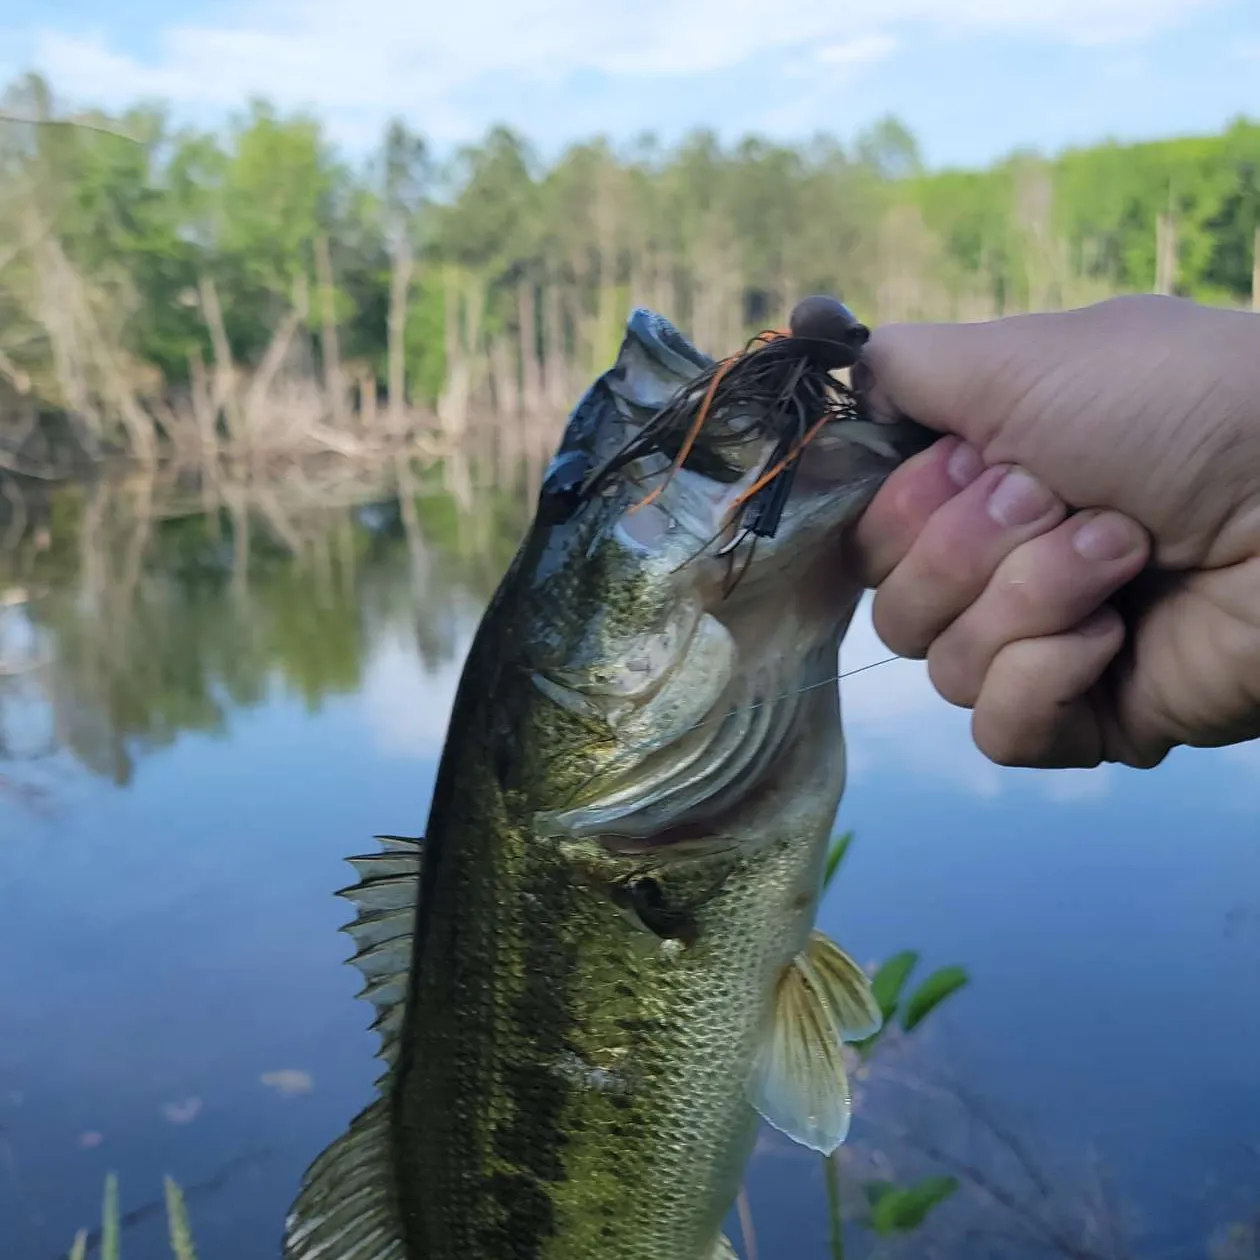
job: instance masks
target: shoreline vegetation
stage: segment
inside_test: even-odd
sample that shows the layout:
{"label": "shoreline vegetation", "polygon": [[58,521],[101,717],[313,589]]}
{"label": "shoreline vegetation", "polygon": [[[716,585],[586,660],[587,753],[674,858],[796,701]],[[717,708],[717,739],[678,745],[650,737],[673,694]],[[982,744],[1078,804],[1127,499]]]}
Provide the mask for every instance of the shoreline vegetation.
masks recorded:
{"label": "shoreline vegetation", "polygon": [[27,75],[0,92],[0,473],[59,481],[117,464],[195,470],[212,483],[240,471],[270,479],[311,458],[387,467],[401,454],[451,465],[466,457],[504,467],[544,463],[566,414],[591,378],[612,360],[628,308],[645,303],[666,313],[709,353],[729,353],[811,291],[837,292],[867,321],[980,318],[1084,304],[1118,293],[1155,290],[1227,305],[1260,307],[1260,124],[1241,120],[1216,135],[1074,149],[1050,158],[1020,152],[982,171],[925,171],[914,137],[893,118],[879,121],[846,147],[825,135],[794,148],[751,137],[727,147],[701,132],[668,151],[649,138],[618,148],[599,138],[574,145],[547,167],[518,134],[502,126],[442,163],[403,122],[390,123],[377,150],[356,167],[332,149],[317,119],[252,101],[218,133],[175,127],[161,103],[67,117],[46,81]]}

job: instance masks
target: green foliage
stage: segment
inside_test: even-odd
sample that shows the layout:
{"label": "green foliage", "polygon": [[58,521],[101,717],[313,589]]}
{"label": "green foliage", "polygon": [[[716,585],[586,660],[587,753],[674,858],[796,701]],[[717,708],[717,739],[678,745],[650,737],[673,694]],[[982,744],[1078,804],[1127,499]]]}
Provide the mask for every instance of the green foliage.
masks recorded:
{"label": "green foliage", "polygon": [[968,972],[958,966],[946,966],[934,972],[921,984],[908,1001],[902,1016],[902,1026],[907,1031],[913,1029],[938,1005],[969,982]]}
{"label": "green foliage", "polygon": [[[164,1195],[169,1239],[173,1260],[198,1260],[190,1225],[183,1191],[176,1181],[168,1176],[164,1178]],[[121,1260],[120,1222],[117,1175],[111,1172],[107,1175],[104,1187],[100,1241],[100,1260]],[[89,1234],[86,1229],[79,1229],[66,1260],[85,1260]]]}
{"label": "green foliage", "polygon": [[886,960],[878,969],[872,980],[872,989],[882,1012],[886,1024],[892,1020],[897,1008],[901,992],[910,973],[918,963],[919,955],[912,951],[903,951]]}
{"label": "green foliage", "polygon": [[899,1186],[892,1182],[883,1180],[866,1182],[864,1188],[871,1210],[870,1227],[880,1235],[911,1232],[921,1226],[932,1209],[947,1199],[958,1189],[959,1183],[955,1176],[928,1177],[908,1186]]}
{"label": "green foliage", "polygon": [[[1175,237],[1172,291],[1208,301],[1242,304],[1251,299],[1260,211],[1260,123],[1240,119],[1217,135],[1072,149],[1052,158],[1018,152],[984,170],[925,171],[915,138],[896,118],[883,118],[846,146],[826,136],[796,147],[749,136],[728,145],[700,130],[666,150],[650,136],[620,148],[601,138],[582,140],[545,165],[525,137],[502,125],[439,165],[423,138],[395,119],[361,171],[339,161],[316,118],[253,100],[218,134],[174,127],[160,104],[88,116],[94,128],[0,126],[0,311],[0,353],[32,379],[41,398],[65,407],[65,351],[45,303],[49,262],[28,240],[30,223],[46,227],[85,284],[94,309],[135,362],[130,379],[154,375],[169,390],[190,380],[193,360],[215,358],[204,286],[213,285],[232,356],[247,368],[260,362],[284,318],[314,291],[317,241],[329,241],[342,356],[385,382],[390,283],[404,254],[414,263],[406,289],[405,356],[413,400],[432,404],[455,373],[498,349],[586,373],[606,361],[629,302],[659,304],[715,352],[784,317],[794,295],[835,291],[870,320],[971,317],[1072,304],[1155,285],[1158,220],[1165,215]],[[31,75],[8,89],[12,112],[38,117],[57,113],[50,86]],[[316,368],[323,348],[313,329],[302,351]]]}

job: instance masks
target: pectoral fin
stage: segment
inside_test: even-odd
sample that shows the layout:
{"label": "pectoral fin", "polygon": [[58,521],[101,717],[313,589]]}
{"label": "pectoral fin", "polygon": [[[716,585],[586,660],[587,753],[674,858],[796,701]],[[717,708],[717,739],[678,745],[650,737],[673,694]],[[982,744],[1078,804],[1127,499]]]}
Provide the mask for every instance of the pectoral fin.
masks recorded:
{"label": "pectoral fin", "polygon": [[801,1144],[829,1155],[847,1138],[851,1113],[851,1095],[841,1044],[873,1036],[883,1021],[867,979],[858,964],[821,932],[813,931],[805,948],[779,979],[771,1025],[749,1085],[749,1101],[768,1122]]}

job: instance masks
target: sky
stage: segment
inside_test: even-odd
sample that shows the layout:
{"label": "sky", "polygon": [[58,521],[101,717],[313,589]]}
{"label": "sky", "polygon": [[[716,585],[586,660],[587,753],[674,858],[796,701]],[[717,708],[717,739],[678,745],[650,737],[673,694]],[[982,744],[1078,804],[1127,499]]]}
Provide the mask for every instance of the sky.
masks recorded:
{"label": "sky", "polygon": [[258,94],[287,110],[310,109],[325,122],[334,141],[349,155],[368,153],[389,117],[399,115],[443,149],[473,139],[498,122],[528,135],[546,158],[572,140],[603,134],[624,141],[650,130],[667,142],[700,125],[731,138],[751,132],[794,141],[825,131],[845,141],[880,116],[895,114],[915,132],[928,165],[980,165],[1020,147],[1052,152],[1067,145],[1215,131],[1240,114],[1260,119],[1260,0],[877,0],[862,6],[835,0],[383,0],[34,0],[0,0],[0,81],[34,68],[47,75],[64,106],[122,107],[142,97],[163,97],[183,121],[214,125]]}

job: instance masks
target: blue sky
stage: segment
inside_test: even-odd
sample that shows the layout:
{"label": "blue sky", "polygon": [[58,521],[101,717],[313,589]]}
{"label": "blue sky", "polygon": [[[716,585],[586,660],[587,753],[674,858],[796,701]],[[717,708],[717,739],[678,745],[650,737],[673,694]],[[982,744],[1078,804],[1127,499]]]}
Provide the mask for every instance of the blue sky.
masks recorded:
{"label": "blue sky", "polygon": [[509,122],[550,153],[569,140],[599,132],[624,139],[650,129],[667,141],[696,125],[711,126],[728,136],[751,131],[794,140],[824,129],[844,139],[881,114],[894,112],[914,130],[931,165],[983,163],[1018,146],[1053,150],[1068,144],[1211,131],[1241,113],[1260,119],[1260,0],[875,0],[860,6],[835,0],[440,0],[42,0],[23,6],[0,4],[0,78],[34,67],[46,73],[67,104],[124,105],[145,94],[166,97],[187,121],[214,122],[258,93],[286,108],[313,108],[346,151],[363,154],[375,141],[386,118],[396,112],[443,146],[474,137],[495,121]]}

